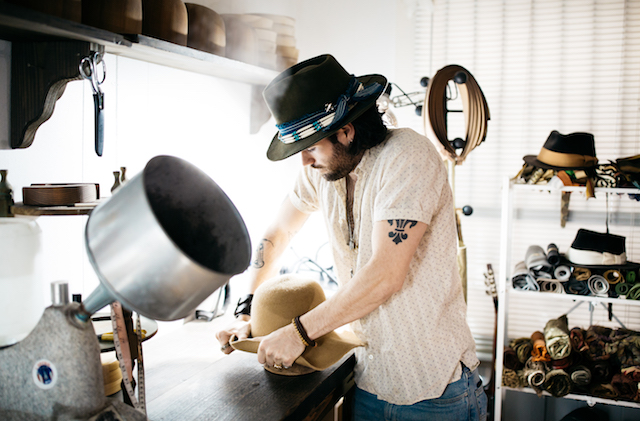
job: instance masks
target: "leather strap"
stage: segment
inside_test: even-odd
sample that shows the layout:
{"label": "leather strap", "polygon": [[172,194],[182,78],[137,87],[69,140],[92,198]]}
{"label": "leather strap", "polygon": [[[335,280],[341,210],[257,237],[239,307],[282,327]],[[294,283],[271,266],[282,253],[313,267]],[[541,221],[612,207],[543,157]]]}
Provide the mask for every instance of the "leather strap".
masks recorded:
{"label": "leather strap", "polygon": [[[472,150],[485,140],[487,131],[487,123],[490,118],[490,113],[483,92],[470,72],[458,65],[448,65],[440,70],[430,79],[425,98],[423,110],[425,133],[429,138],[431,130],[444,149],[444,154],[457,165],[461,164]],[[466,75],[466,81],[457,85],[462,101],[466,133],[464,147],[459,156],[449,142],[447,130],[447,88],[450,80],[454,79],[461,72]]]}

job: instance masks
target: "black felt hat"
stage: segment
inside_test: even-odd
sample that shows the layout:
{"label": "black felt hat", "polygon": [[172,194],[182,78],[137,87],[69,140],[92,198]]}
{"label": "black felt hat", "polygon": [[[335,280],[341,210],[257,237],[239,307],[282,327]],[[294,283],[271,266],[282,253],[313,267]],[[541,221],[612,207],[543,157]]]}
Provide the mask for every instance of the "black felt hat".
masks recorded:
{"label": "black felt hat", "polygon": [[608,233],[601,233],[583,229],[579,229],[573,242],[565,257],[572,265],[583,267],[597,269],[616,268],[620,270],[634,270],[640,268],[640,264],[627,261],[626,256],[626,241],[625,237]]}
{"label": "black felt hat", "polygon": [[578,132],[564,135],[554,130],[550,134],[538,155],[528,155],[523,158],[525,162],[536,167],[548,169],[560,170],[571,169],[585,169],[597,166],[598,162],[595,151],[595,144],[593,134]]}
{"label": "black felt hat", "polygon": [[384,76],[375,74],[356,77],[350,74],[330,55],[322,55],[297,64],[279,74],[263,91],[263,96],[275,120],[279,132],[274,136],[267,152],[267,157],[274,162],[290,156],[337,132],[340,128],[352,121],[376,103],[377,98],[384,91],[387,81]]}

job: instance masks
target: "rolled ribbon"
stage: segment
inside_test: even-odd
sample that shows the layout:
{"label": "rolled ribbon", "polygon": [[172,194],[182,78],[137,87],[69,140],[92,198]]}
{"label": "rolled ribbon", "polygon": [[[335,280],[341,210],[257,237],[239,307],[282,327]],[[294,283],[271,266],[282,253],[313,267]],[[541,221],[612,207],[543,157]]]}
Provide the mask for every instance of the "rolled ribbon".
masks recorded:
{"label": "rolled ribbon", "polygon": [[540,286],[540,291],[543,292],[560,293],[564,293],[564,289],[561,282],[556,279],[546,279],[538,278],[538,282]]}
{"label": "rolled ribbon", "polygon": [[626,296],[627,299],[639,300],[640,298],[640,283],[638,283],[633,286],[628,292]]}
{"label": "rolled ribbon", "polygon": [[631,288],[630,284],[626,282],[622,282],[615,285],[615,292],[620,296],[626,296],[629,292]]}
{"label": "rolled ribbon", "polygon": [[544,331],[544,337],[547,350],[552,360],[560,360],[569,356],[571,352],[571,343],[569,335],[568,320],[566,314],[556,319],[549,320],[545,326]]}
{"label": "rolled ribbon", "polygon": [[591,276],[591,272],[589,269],[581,267],[575,267],[572,274],[575,279],[581,281],[587,281]]}
{"label": "rolled ribbon", "polygon": [[552,265],[555,266],[559,264],[560,260],[560,256],[556,244],[552,243],[550,243],[547,247],[547,254],[546,252],[548,262]]}
{"label": "rolled ribbon", "polygon": [[602,296],[607,294],[609,290],[609,284],[603,276],[599,275],[592,275],[588,281],[588,285],[591,292],[594,295]]}
{"label": "rolled ribbon", "polygon": [[612,285],[616,284],[620,282],[624,279],[620,271],[613,269],[612,270],[608,270],[604,272],[602,276],[606,279],[609,284]]}
{"label": "rolled ribbon", "polygon": [[571,381],[569,376],[563,369],[559,369],[549,371],[546,375],[544,385],[544,389],[548,391],[552,396],[556,397],[560,397],[565,396],[569,394],[571,390]]}
{"label": "rolled ribbon", "polygon": [[531,357],[531,352],[533,347],[531,338],[527,337],[519,338],[513,340],[509,343],[509,347],[513,349],[517,356],[519,361],[524,365]]}
{"label": "rolled ribbon", "polygon": [[523,371],[527,382],[529,386],[535,389],[540,387],[544,384],[545,377],[547,370],[545,363],[540,361],[536,362],[531,357],[526,363]]}
{"label": "rolled ribbon", "polygon": [[576,366],[571,370],[570,377],[573,383],[580,387],[588,386],[591,382],[591,372],[586,366],[580,365]]}
{"label": "rolled ribbon", "polygon": [[525,260],[526,265],[529,270],[534,269],[539,269],[545,266],[549,265],[546,255],[544,251],[541,246],[535,245],[531,245],[527,250]]}
{"label": "rolled ribbon", "polygon": [[535,362],[539,361],[546,362],[551,361],[551,358],[546,347],[544,336],[542,332],[536,331],[531,335],[532,343],[532,358]]}
{"label": "rolled ribbon", "polygon": [[560,281],[563,282],[568,281],[571,275],[571,269],[569,266],[565,265],[560,265],[555,268],[554,273],[554,277]]}

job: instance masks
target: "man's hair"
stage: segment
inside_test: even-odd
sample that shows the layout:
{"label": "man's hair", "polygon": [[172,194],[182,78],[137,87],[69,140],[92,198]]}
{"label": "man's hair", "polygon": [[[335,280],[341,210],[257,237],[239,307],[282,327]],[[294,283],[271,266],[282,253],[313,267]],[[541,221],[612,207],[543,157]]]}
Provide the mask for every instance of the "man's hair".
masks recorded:
{"label": "man's hair", "polygon": [[[357,155],[365,150],[369,149],[382,143],[387,135],[387,128],[382,119],[382,113],[379,113],[375,104],[374,104],[354,120],[352,123],[355,129],[355,133],[354,140],[347,146],[347,152],[352,155]],[[333,134],[329,138],[332,143],[337,143],[337,135]]]}

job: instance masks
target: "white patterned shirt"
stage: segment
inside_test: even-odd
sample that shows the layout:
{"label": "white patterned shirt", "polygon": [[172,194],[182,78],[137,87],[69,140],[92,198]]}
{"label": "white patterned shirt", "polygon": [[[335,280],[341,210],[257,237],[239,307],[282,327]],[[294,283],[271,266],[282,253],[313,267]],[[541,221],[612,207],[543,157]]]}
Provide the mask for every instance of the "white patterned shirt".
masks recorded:
{"label": "white patterned shirt", "polygon": [[318,171],[306,165],[300,172],[290,198],[295,207],[306,213],[321,210],[327,227],[339,284],[345,284],[372,257],[372,235],[374,222],[387,220],[406,219],[424,222],[428,227],[410,264],[409,272],[401,289],[370,314],[351,324],[354,331],[367,346],[356,348],[357,361],[354,378],[358,387],[389,403],[405,405],[439,397],[448,384],[461,378],[461,361],[472,370],[479,364],[475,351],[475,344],[466,320],[466,307],[457,265],[457,239],[453,200],[445,166],[433,144],[425,137],[410,129],[392,129],[383,143],[367,151],[354,171],[356,178],[353,209],[355,249],[349,248],[349,231],[346,215],[346,180],[326,181]]}

